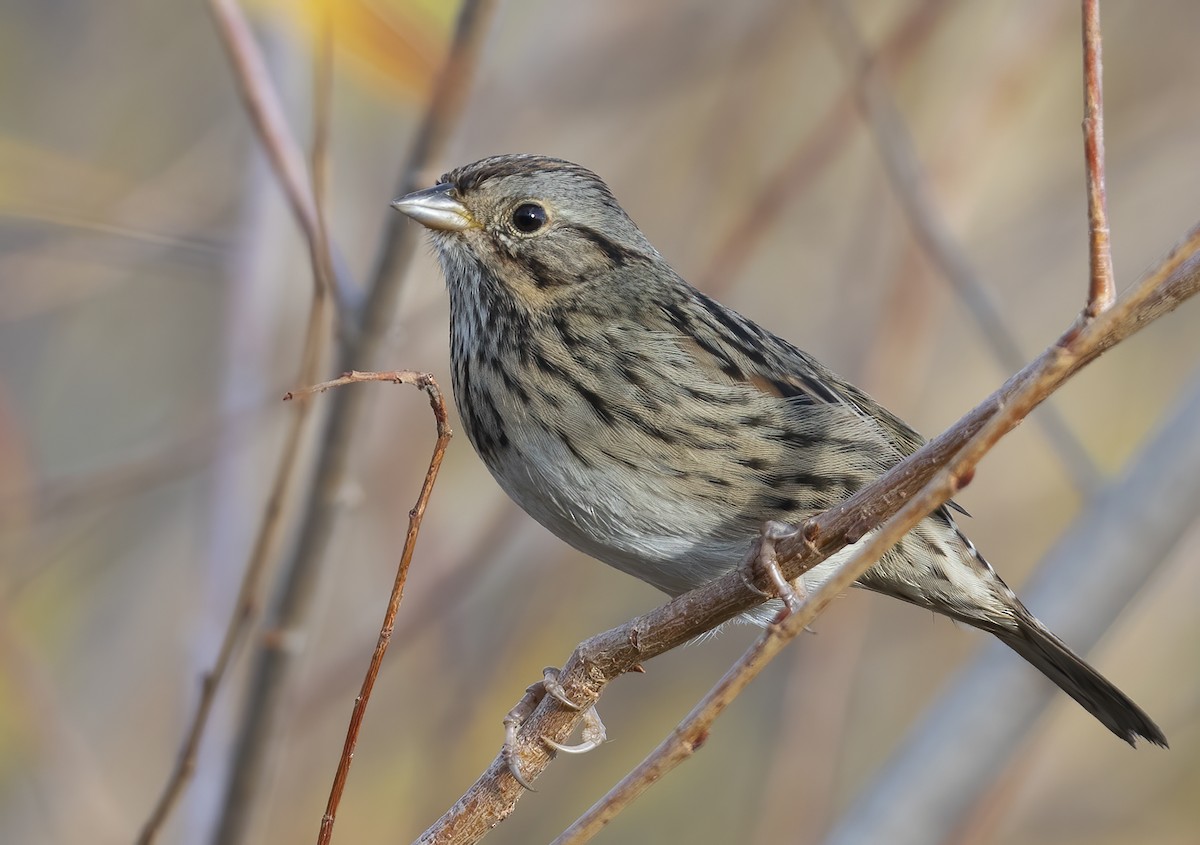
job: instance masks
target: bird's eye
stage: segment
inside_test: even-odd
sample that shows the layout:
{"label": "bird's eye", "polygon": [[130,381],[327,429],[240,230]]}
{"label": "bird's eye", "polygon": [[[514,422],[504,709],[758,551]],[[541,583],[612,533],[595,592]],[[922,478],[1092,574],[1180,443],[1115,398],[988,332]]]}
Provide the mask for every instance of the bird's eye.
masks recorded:
{"label": "bird's eye", "polygon": [[535,203],[523,203],[512,212],[512,224],[517,231],[526,234],[530,234],[537,231],[544,226],[547,221],[547,213],[543,207]]}

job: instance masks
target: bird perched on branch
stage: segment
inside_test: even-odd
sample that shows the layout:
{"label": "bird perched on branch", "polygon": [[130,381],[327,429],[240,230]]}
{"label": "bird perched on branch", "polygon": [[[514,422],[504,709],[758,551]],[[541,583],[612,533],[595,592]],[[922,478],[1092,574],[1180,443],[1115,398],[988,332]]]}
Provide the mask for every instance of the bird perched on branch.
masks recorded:
{"label": "bird perched on branch", "polygon": [[[801,350],[689,286],[658,253],[596,174],[566,161],[533,155],[504,155],[482,160],[444,174],[436,186],[400,198],[393,206],[428,228],[450,293],[453,388],[468,438],[502,488],[531,516],[573,546],[674,596],[736,568],[770,520],[795,525],[843,500],[921,446],[924,440],[906,423]],[[860,586],[921,606],[993,634],[1065,691],[1121,739],[1167,745],[1163,733],[1143,711],[1034,617],[959,529],[949,506],[927,517],[858,581]],[[799,589],[813,589],[838,565],[838,554],[801,576]]]}

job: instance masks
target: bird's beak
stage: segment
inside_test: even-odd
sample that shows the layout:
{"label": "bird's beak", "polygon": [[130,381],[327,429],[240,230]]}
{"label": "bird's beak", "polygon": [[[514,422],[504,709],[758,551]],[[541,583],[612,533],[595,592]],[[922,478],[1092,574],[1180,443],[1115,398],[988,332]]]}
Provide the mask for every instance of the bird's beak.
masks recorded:
{"label": "bird's beak", "polygon": [[453,188],[451,184],[443,183],[430,188],[414,192],[392,202],[393,207],[430,229],[449,232],[456,232],[479,226],[464,205],[452,196]]}

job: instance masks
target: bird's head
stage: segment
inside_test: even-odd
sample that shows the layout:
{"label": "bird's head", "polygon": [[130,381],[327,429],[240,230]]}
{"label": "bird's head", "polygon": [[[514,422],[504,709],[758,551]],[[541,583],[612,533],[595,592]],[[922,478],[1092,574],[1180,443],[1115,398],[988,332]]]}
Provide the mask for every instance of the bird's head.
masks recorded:
{"label": "bird's head", "polygon": [[[434,187],[412,193],[395,201],[392,206],[430,229],[452,296],[458,286],[465,295],[486,293],[507,294],[532,313],[566,302],[620,296],[624,269],[642,267],[662,260],[599,177],[587,169],[559,159],[532,155],[502,155],[485,159],[445,173]],[[479,289],[488,285],[498,287],[493,291]]]}

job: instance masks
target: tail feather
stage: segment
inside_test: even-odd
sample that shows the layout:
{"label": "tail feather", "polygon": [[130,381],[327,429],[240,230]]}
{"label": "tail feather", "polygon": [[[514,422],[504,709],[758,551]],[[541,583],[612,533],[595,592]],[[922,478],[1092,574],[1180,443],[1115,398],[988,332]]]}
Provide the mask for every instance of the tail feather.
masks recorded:
{"label": "tail feather", "polygon": [[992,629],[998,638],[1046,676],[1119,737],[1132,745],[1141,737],[1161,747],[1167,747],[1166,736],[1141,708],[1075,653],[1021,606],[1016,616],[1017,629]]}

